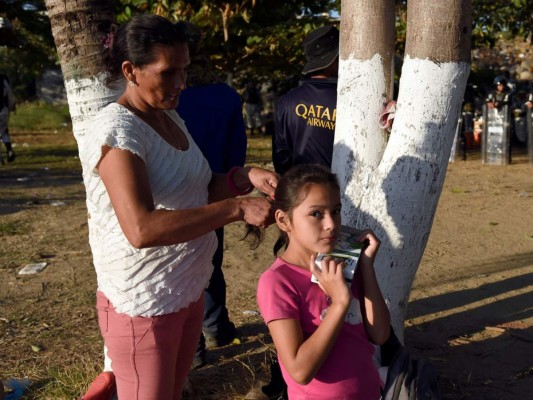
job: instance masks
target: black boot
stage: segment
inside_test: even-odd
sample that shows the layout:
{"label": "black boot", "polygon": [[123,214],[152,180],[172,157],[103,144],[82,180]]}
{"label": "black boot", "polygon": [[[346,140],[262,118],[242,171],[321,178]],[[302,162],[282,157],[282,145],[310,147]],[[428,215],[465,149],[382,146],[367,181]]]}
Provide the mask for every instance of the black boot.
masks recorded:
{"label": "black boot", "polygon": [[270,368],[271,378],[270,382],[266,385],[262,387],[262,391],[272,399],[280,400],[284,400],[288,399],[287,394],[287,386],[283,378],[280,367],[279,363],[276,359],[271,365]]}
{"label": "black boot", "polygon": [[270,365],[270,382],[268,383],[259,380],[254,387],[245,395],[245,400],[288,400],[287,391],[287,386],[283,378],[278,360],[273,360]]}

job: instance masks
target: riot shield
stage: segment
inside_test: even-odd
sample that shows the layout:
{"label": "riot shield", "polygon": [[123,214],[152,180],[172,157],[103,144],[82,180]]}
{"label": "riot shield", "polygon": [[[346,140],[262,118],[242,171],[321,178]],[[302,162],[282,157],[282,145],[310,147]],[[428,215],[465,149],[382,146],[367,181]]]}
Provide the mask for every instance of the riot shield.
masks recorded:
{"label": "riot shield", "polygon": [[510,118],[508,105],[498,108],[489,109],[486,104],[483,107],[483,130],[481,152],[482,150],[482,163],[492,165],[500,165],[509,164],[510,160]]}
{"label": "riot shield", "polygon": [[533,108],[526,108],[527,134],[527,151],[528,159],[530,164],[533,164]]}
{"label": "riot shield", "polygon": [[468,129],[472,138],[473,122],[473,114],[470,112],[462,112],[457,124],[450,154],[449,161],[450,163],[455,161],[460,153],[462,161],[466,160],[467,139],[466,134]]}
{"label": "riot shield", "polygon": [[449,161],[450,163],[454,162],[457,156],[459,144],[461,140],[461,136],[463,124],[463,119],[464,118],[460,117],[457,124],[450,154]]}
{"label": "riot shield", "polygon": [[521,109],[518,108],[513,110],[513,118],[514,134],[517,140],[521,143],[525,144],[527,141],[527,112],[525,112]]}

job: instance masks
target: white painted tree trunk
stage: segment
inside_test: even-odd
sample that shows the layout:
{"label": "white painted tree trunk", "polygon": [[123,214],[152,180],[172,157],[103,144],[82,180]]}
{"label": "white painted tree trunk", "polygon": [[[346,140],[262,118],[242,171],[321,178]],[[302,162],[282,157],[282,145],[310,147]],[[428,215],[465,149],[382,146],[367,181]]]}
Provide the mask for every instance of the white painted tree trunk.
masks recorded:
{"label": "white painted tree trunk", "polygon": [[[353,54],[341,54],[339,75],[336,134],[332,168],[340,177],[340,183],[345,194],[343,198],[343,223],[360,228],[372,228],[383,242],[376,260],[376,270],[380,286],[391,312],[392,325],[403,342],[403,326],[412,284],[428,239],[447,168],[449,156],[469,71],[468,57],[470,28],[469,20],[470,0],[454,3],[454,8],[437,0],[410,0],[409,7],[417,18],[408,20],[408,45],[401,76],[396,116],[388,143],[382,143],[378,133],[378,117],[385,87],[383,60],[379,53],[360,60]],[[448,7],[446,18],[442,15],[443,8]],[[434,34],[420,35],[423,29]],[[341,43],[344,34],[341,24]],[[455,36],[448,39],[451,30]],[[413,26],[411,36],[409,22]]]}
{"label": "white painted tree trunk", "polygon": [[357,217],[360,204],[366,194],[365,189],[369,183],[373,170],[379,165],[387,143],[385,134],[378,124],[379,115],[387,101],[384,74],[384,63],[382,57],[376,54],[371,60],[340,59],[339,66],[339,72],[337,106],[337,116],[332,166],[333,171],[337,174],[341,188],[343,208],[342,212],[343,222],[351,226],[357,226]]}
{"label": "white painted tree trunk", "polygon": [[337,174],[342,188],[343,220],[349,225],[355,226],[357,210],[364,194],[361,188],[366,186],[373,170],[378,166],[387,142],[387,135],[377,124],[379,114],[392,96],[394,44],[394,0],[354,0],[342,2],[341,33],[337,106],[337,117],[332,168]]}
{"label": "white painted tree trunk", "polygon": [[[124,89],[124,82],[113,89],[106,87],[104,83],[106,75],[103,71],[103,64],[102,55],[104,50],[102,40],[109,31],[109,27],[114,21],[113,7],[115,2],[108,0],[45,0],[48,12],[65,82],[67,97],[73,128],[73,132],[80,152],[84,152],[86,140],[91,140],[91,134],[88,130],[89,123],[102,107],[117,99]],[[104,345],[104,370],[111,370],[111,363]]]}
{"label": "white painted tree trunk", "polygon": [[378,280],[391,311],[392,323],[399,336],[403,337],[403,325],[412,284],[427,242],[444,180],[469,68],[468,63],[448,63],[438,64],[430,60],[412,59],[407,57],[403,65],[397,109],[392,134],[378,169],[373,174],[361,205],[357,226],[372,226],[383,243],[376,261]]}
{"label": "white painted tree trunk", "polygon": [[103,107],[111,102],[115,101],[123,91],[123,88],[114,90],[107,88],[104,84],[104,75],[100,75],[88,78],[73,78],[65,80],[69,109],[72,120],[73,128],[73,133],[79,146],[86,137],[88,132],[88,136],[90,140],[90,132],[87,131],[87,126],[96,113]]}

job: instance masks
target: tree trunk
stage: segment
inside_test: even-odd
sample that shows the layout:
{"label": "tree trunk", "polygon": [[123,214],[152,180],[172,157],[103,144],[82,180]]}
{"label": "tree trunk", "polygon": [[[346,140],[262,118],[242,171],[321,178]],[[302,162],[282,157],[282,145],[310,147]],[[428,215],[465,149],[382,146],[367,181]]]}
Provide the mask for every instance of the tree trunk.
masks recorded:
{"label": "tree trunk", "polygon": [[65,82],[68,102],[73,125],[73,131],[79,147],[81,141],[85,136],[87,123],[103,106],[116,99],[121,89],[111,90],[105,87],[103,83],[105,76],[102,70],[102,58],[103,46],[102,41],[109,31],[110,25],[114,22],[113,1],[105,0],[45,0],[52,28],[52,32],[58,53]]}
{"label": "tree trunk", "polygon": [[364,188],[367,184],[373,170],[378,166],[386,145],[387,133],[379,128],[378,121],[379,115],[387,101],[391,99],[392,93],[394,58],[394,25],[395,5],[394,0],[349,0],[342,3],[337,114],[334,151],[332,168],[337,173],[343,192],[343,220],[346,224],[355,226],[358,219],[358,210],[365,192]]}
{"label": "tree trunk", "polygon": [[[343,199],[344,223],[361,228],[371,227],[383,242],[376,261],[376,268],[380,286],[391,311],[392,323],[399,336],[403,341],[403,325],[412,284],[427,242],[444,179],[469,70],[470,39],[471,29],[470,15],[471,9],[470,0],[443,3],[439,0],[410,0],[408,4],[408,19],[406,53],[401,76],[396,116],[390,138],[381,156],[371,140],[346,149],[336,136],[333,169],[337,172],[345,160],[338,160],[339,146],[344,153],[353,154],[350,158],[363,165],[355,166],[352,171],[364,170],[358,176],[348,177],[343,181],[348,199]],[[378,121],[374,112],[360,116],[358,129],[353,130],[356,142],[364,139],[360,126],[367,130]],[[358,88],[359,92],[372,89],[373,97],[382,100],[384,83],[373,83],[373,88]],[[350,107],[338,103],[337,119],[346,120]],[[366,71],[362,62],[360,67],[351,76],[356,79]],[[357,94],[356,105],[368,100],[366,94]],[[359,160],[378,159],[377,167]],[[337,121],[337,130],[344,124]],[[349,77],[343,76],[342,81],[348,81]],[[341,38],[345,35],[341,25]],[[339,96],[344,88],[339,86]],[[360,151],[371,155],[359,155]],[[362,29],[361,34],[370,32]]]}
{"label": "tree trunk", "polygon": [[221,9],[220,8],[222,19],[223,33],[224,37],[224,41],[226,44],[229,40],[229,20],[231,13],[230,3],[225,3]]}

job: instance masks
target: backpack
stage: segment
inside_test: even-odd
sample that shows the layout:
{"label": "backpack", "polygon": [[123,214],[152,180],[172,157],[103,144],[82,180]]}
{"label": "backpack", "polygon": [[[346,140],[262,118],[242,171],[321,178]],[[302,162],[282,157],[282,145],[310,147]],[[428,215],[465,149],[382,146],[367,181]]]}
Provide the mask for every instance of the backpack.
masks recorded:
{"label": "backpack", "polygon": [[438,386],[438,376],[434,367],[426,360],[413,358],[405,348],[401,347],[396,353],[390,364],[385,385],[382,396],[382,400],[441,400],[442,398]]}

